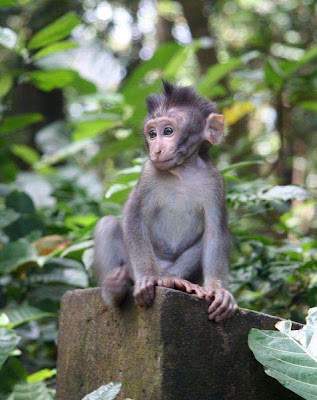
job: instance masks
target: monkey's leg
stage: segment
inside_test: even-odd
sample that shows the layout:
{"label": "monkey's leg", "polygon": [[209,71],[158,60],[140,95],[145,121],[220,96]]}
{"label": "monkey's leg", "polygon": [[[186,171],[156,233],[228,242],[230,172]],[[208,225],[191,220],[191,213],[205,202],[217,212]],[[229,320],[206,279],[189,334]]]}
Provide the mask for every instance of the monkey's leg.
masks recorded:
{"label": "monkey's leg", "polygon": [[120,221],[115,216],[106,216],[99,221],[95,229],[94,238],[94,263],[102,293],[102,297],[106,304],[110,306],[118,306],[124,299],[131,285],[132,279],[132,273],[128,254],[124,243],[122,229]]}

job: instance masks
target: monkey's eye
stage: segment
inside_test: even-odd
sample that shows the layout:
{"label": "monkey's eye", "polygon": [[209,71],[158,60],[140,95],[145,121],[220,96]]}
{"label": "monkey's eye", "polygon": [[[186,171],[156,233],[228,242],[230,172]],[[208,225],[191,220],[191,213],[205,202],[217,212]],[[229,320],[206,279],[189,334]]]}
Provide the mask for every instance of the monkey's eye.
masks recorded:
{"label": "monkey's eye", "polygon": [[156,137],[157,135],[154,129],[151,129],[149,132],[149,137],[152,139]]}
{"label": "monkey's eye", "polygon": [[164,135],[169,136],[174,132],[173,128],[169,127],[166,127],[164,130]]}

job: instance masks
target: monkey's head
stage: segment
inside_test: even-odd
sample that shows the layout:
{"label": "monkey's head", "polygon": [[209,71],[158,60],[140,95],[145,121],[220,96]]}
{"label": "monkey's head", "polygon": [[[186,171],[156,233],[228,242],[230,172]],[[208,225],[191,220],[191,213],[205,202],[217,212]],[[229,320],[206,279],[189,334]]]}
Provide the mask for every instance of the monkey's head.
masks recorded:
{"label": "monkey's head", "polygon": [[144,128],[144,133],[149,150],[149,155],[151,160],[155,167],[161,170],[168,170],[180,165],[207,142],[211,145],[216,145],[222,142],[225,130],[225,125],[224,116],[217,112],[214,104],[204,98],[199,98],[192,87],[177,87],[163,80],[164,93],[152,95],[147,97],[147,106],[148,114],[145,121]]}

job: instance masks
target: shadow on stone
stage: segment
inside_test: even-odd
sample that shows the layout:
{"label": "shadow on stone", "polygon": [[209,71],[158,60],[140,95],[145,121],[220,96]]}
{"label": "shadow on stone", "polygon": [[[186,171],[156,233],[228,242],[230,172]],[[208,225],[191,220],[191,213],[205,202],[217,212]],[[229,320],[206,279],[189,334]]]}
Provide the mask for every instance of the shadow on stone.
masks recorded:
{"label": "shadow on stone", "polygon": [[247,310],[241,309],[235,317],[217,324],[208,320],[206,312],[208,303],[191,295],[170,289],[158,288],[154,306],[146,310],[136,307],[131,294],[120,309],[108,309],[102,301],[99,289],[76,290],[63,295],[60,320],[58,351],[57,400],[81,400],[86,394],[111,381],[119,381],[127,383],[118,399],[129,397],[135,400],[279,400],[299,399],[300,397],[285,389],[275,380],[264,373],[262,365],[257,362],[247,344],[248,333],[252,327],[263,329],[273,329],[279,318]]}

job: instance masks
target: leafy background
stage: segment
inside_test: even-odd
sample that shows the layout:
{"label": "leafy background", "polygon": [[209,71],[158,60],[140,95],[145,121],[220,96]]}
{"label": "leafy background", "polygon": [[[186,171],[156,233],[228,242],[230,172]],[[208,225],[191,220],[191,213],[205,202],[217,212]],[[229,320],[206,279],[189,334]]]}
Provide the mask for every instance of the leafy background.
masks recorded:
{"label": "leafy background", "polygon": [[308,309],[316,304],[316,205],[314,201],[317,186],[316,161],[316,64],[317,52],[313,17],[315,4],[312,0],[225,0],[212,3],[199,1],[129,1],[69,0],[61,2],[50,0],[0,0],[0,181],[0,326],[0,399],[50,399],[54,397],[57,329],[57,319],[61,296],[68,290],[95,286],[92,270],[92,234],[95,223],[102,215],[119,214],[126,197],[138,178],[145,153],[140,131],[145,113],[144,100],[147,95],[160,90],[162,77],[183,84],[193,84],[201,95],[215,101],[226,117],[228,128],[226,143],[210,151],[225,179],[230,226],[233,242],[231,269],[231,288],[240,306],[303,322]]}

